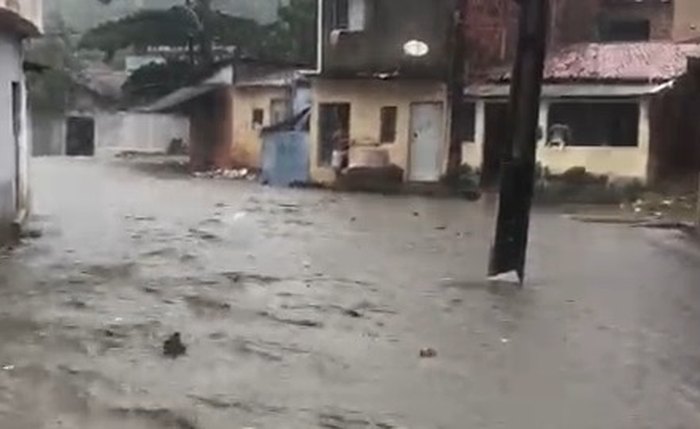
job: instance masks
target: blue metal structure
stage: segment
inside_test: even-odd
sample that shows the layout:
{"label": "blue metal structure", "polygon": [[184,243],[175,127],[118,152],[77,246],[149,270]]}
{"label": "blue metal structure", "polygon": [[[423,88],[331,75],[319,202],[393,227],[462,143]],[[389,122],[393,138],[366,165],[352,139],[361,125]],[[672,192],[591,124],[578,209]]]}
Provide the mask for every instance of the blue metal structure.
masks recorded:
{"label": "blue metal structure", "polygon": [[309,153],[309,133],[304,131],[274,131],[263,133],[262,162],[262,181],[272,186],[286,187],[296,183],[307,183],[309,179],[310,158]]}

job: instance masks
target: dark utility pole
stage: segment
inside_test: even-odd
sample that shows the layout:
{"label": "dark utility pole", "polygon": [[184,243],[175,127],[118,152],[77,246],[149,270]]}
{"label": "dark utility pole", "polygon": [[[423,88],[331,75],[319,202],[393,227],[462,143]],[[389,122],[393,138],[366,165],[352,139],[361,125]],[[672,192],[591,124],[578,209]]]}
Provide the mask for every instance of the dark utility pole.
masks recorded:
{"label": "dark utility pole", "polygon": [[520,5],[519,34],[516,58],[512,75],[509,110],[508,138],[504,151],[496,232],[490,260],[489,275],[494,276],[513,272],[517,272],[521,285],[524,280],[530,214],[535,180],[536,152],[539,109],[546,49],[547,30],[549,23],[549,0],[517,0]]}
{"label": "dark utility pole", "polygon": [[466,49],[464,20],[465,16],[467,0],[459,0],[456,2],[457,8],[454,13],[453,34],[453,51],[452,66],[450,72],[449,84],[451,112],[450,139],[447,172],[448,177],[452,178],[456,178],[462,162],[462,142],[460,129],[460,125],[463,120],[463,107],[466,65]]}

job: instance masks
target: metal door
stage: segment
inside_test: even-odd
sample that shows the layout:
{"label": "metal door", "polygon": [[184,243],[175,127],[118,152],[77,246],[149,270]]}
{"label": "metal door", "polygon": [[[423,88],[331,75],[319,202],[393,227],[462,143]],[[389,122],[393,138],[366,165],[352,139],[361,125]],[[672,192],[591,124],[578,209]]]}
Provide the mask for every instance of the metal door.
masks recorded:
{"label": "metal door", "polygon": [[408,177],[410,181],[421,182],[435,182],[439,180],[440,176],[444,143],[444,119],[442,103],[416,103],[411,105],[410,122],[410,133],[409,168]]}

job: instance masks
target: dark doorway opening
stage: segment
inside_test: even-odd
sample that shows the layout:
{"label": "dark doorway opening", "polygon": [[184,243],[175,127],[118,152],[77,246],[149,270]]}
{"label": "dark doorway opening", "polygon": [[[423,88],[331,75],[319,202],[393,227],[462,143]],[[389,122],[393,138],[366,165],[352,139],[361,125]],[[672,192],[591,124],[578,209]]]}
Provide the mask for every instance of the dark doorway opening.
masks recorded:
{"label": "dark doorway opening", "polygon": [[71,156],[93,156],[95,151],[95,128],[94,119],[89,117],[68,117],[67,122],[66,149],[66,155]]}
{"label": "dark doorway opening", "polygon": [[319,116],[320,146],[318,149],[318,159],[319,165],[330,165],[332,157],[333,150],[347,142],[349,137],[350,115],[350,104],[346,103],[322,103],[319,107]]}
{"label": "dark doorway opening", "polygon": [[18,211],[21,206],[21,154],[20,139],[22,122],[21,117],[22,110],[21,87],[19,82],[11,82],[12,112],[12,119],[14,147],[15,189],[15,206]]}
{"label": "dark doorway opening", "polygon": [[498,186],[504,149],[506,146],[508,123],[508,103],[487,103],[485,107],[485,137],[481,181],[481,186],[486,189],[494,188]]}

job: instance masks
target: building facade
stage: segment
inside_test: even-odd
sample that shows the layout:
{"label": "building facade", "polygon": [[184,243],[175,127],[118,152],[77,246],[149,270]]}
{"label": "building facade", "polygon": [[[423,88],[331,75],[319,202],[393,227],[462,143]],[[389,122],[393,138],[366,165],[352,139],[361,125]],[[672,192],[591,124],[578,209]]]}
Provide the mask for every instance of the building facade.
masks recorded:
{"label": "building facade", "polygon": [[29,204],[28,167],[29,148],[30,144],[24,72],[23,39],[40,35],[42,25],[41,2],[37,0],[0,0],[0,243],[10,240],[16,233],[17,226],[26,215]]}
{"label": "building facade", "polygon": [[[541,135],[537,151],[537,161],[553,174],[561,174],[572,168],[584,168],[591,173],[621,180],[637,180],[647,183],[681,178],[685,175],[695,175],[700,166],[700,130],[694,117],[700,110],[700,93],[698,83],[698,69],[692,65],[700,55],[700,45],[665,42],[628,42],[608,44],[590,43],[572,45],[549,56],[545,66],[545,84],[543,88],[539,119]],[[508,121],[506,104],[509,90],[509,74],[492,76],[492,82],[472,85],[466,91],[467,99],[474,105],[472,117],[465,119],[474,124],[463,148],[463,159],[468,165],[480,169],[485,187],[498,181],[505,125]]]}
{"label": "building facade", "polygon": [[368,154],[375,151],[384,154],[388,162],[402,168],[406,181],[435,182],[444,174],[447,165],[450,111],[448,85],[454,57],[455,15],[458,2],[454,0],[436,0],[428,2],[421,0],[319,0],[319,49],[318,68],[312,80],[312,106],[310,161],[312,179],[322,182],[332,181],[336,177],[331,165],[333,149],[340,143],[349,146],[349,164],[360,166],[366,158],[380,158]]}

